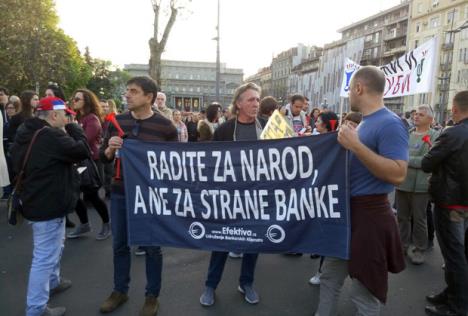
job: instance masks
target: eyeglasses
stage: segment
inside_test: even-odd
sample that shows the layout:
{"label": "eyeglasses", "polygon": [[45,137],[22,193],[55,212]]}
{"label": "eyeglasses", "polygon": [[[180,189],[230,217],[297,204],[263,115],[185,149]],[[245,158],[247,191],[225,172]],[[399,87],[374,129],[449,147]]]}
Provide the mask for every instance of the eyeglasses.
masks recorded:
{"label": "eyeglasses", "polygon": [[82,98],[76,97],[72,100],[75,102],[79,102],[80,100],[84,100]]}
{"label": "eyeglasses", "polygon": [[141,120],[135,120],[135,124],[132,129],[132,136],[134,137],[138,137],[140,131],[141,125]]}

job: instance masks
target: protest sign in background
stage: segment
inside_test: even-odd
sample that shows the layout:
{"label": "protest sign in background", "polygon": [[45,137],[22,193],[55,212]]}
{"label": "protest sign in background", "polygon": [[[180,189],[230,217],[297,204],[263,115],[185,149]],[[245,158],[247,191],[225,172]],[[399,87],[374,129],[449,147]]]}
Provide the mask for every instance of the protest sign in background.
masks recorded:
{"label": "protest sign in background", "polygon": [[349,215],[348,206],[349,194],[346,151],[338,145],[336,132],[322,135],[280,140],[199,143],[146,143],[133,140],[125,140],[121,152],[122,156],[128,216],[129,242],[133,245],[154,245],[182,247],[221,251],[282,253],[290,251],[294,252],[315,253],[327,256],[347,258],[349,251]]}
{"label": "protest sign in background", "polygon": [[295,137],[295,132],[289,123],[286,119],[285,116],[280,113],[279,110],[275,110],[269,119],[267,123],[260,136],[261,139],[279,139],[291,137]]}
{"label": "protest sign in background", "polygon": [[[385,73],[386,79],[386,85],[384,93],[384,98],[389,98],[431,92],[433,88],[433,84],[435,69],[437,58],[437,41],[435,37],[420,46],[404,55],[398,59],[388,64],[378,67]],[[352,77],[356,70],[360,68],[359,64],[347,58],[345,61],[343,78],[340,93],[340,97],[348,97],[349,87]]]}

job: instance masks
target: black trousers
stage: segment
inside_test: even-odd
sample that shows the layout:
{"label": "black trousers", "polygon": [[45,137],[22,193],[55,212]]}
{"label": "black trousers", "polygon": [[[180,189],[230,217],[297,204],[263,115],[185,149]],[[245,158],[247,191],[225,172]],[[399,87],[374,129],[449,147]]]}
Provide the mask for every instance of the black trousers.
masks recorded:
{"label": "black trousers", "polygon": [[[90,201],[93,206],[96,210],[104,223],[109,223],[109,215],[107,206],[104,201],[100,198],[98,194],[98,190],[83,190],[84,199]],[[88,223],[87,207],[85,202],[80,198],[78,201],[75,209],[81,223],[84,224]]]}
{"label": "black trousers", "polygon": [[444,292],[447,296],[449,306],[459,314],[464,315],[468,312],[468,259],[466,255],[466,234],[468,226],[468,216],[467,212],[450,210],[441,208],[436,205],[434,209],[434,221],[437,237],[444,259],[446,265],[445,272],[445,279],[447,286]]}

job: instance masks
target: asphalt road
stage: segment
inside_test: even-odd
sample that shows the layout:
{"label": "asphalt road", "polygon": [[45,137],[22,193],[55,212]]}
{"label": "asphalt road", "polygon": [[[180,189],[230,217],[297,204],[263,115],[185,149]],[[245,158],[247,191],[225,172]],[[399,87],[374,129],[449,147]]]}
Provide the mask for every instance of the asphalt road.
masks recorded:
{"label": "asphalt road", "polygon": [[[316,308],[320,287],[308,285],[308,280],[317,270],[319,260],[311,260],[309,256],[295,257],[268,254],[260,255],[257,266],[255,286],[260,296],[261,302],[254,306],[247,304],[237,290],[237,281],[240,269],[240,259],[228,259],[223,278],[216,293],[216,304],[208,308],[199,305],[199,297],[203,289],[210,253],[203,251],[169,248],[163,248],[164,259],[163,278],[159,315],[166,316],[264,315],[273,316],[277,315],[312,316]],[[94,210],[89,210],[90,220],[95,230],[86,237],[74,240],[67,240],[62,261],[62,275],[72,280],[73,284],[71,289],[54,297],[49,303],[53,306],[64,306],[68,309],[66,315],[99,315],[99,306],[112,290],[112,253],[111,238],[104,241],[97,241],[93,238],[100,226],[98,216]],[[24,315],[26,290],[32,251],[31,228],[25,223],[19,228],[7,226],[4,202],[0,202],[0,316]],[[419,267],[408,263],[406,270],[397,275],[391,275],[387,305],[383,307],[382,315],[402,315],[415,316],[424,315],[425,295],[443,288],[442,258],[437,244],[434,249],[427,254],[427,262]],[[137,315],[144,301],[145,274],[144,257],[132,256],[132,277],[129,295],[129,301],[111,315]],[[342,293],[338,311],[341,316],[353,315],[355,311],[349,298],[347,282]],[[74,221],[78,222],[77,218],[73,216]]]}

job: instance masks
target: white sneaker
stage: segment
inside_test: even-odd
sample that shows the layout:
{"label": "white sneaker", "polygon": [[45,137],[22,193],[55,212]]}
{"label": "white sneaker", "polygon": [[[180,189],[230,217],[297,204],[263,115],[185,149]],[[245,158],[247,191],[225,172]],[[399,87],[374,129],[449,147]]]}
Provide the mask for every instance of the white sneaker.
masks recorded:
{"label": "white sneaker", "polygon": [[229,252],[229,257],[234,259],[243,258],[243,254],[241,253]]}
{"label": "white sneaker", "polygon": [[310,277],[309,284],[314,285],[320,285],[320,280],[321,274],[322,273],[318,272],[311,278]]}

